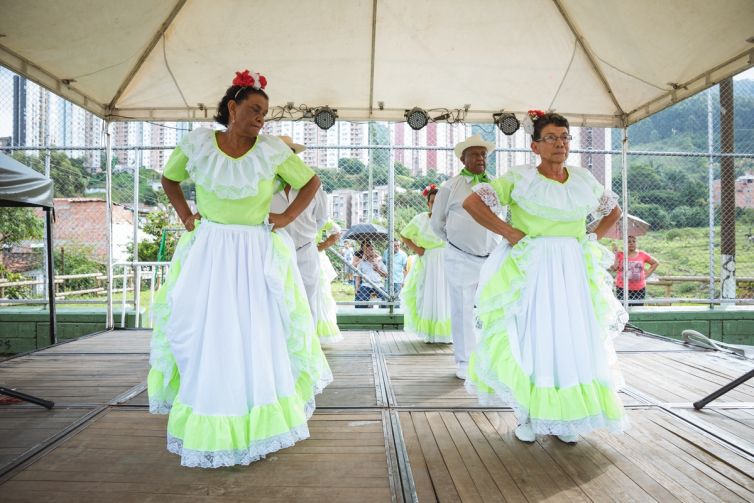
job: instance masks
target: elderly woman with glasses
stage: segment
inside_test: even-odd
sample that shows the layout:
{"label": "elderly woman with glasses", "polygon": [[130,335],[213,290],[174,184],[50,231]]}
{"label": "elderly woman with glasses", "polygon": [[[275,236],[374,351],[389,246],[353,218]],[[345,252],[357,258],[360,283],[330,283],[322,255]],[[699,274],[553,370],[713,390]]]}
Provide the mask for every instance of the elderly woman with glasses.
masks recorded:
{"label": "elderly woman with glasses", "polygon": [[[477,292],[477,315],[482,326],[478,344],[471,358],[467,388],[477,393],[482,403],[502,402],[513,407],[519,424],[515,431],[516,438],[524,442],[534,442],[537,434],[554,435],[566,443],[576,443],[579,435],[598,428],[620,431],[625,427],[626,417],[617,390],[623,385],[611,339],[622,331],[628,316],[612,293],[612,279],[606,268],[612,264],[612,254],[597,242],[614,224],[621,214],[615,194],[601,185],[585,168],[566,166],[571,137],[567,120],[559,114],[530,111],[523,124],[532,137],[531,150],[541,158],[537,166],[515,167],[490,183],[477,184],[463,204],[475,221],[505,238],[483,266]],[[585,219],[590,213],[601,218],[593,233],[586,234]],[[510,225],[495,215],[501,204],[509,207]]]}

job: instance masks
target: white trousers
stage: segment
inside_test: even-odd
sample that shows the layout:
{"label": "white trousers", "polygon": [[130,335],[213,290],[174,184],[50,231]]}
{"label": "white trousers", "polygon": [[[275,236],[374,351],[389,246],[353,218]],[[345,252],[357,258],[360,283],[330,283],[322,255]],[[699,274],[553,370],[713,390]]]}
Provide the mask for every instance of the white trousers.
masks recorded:
{"label": "white trousers", "polygon": [[475,297],[480,275],[481,268],[486,258],[477,257],[464,253],[450,245],[445,248],[445,258],[446,276],[450,295],[451,315],[451,326],[455,360],[458,366],[465,370],[471,354],[475,348],[476,342],[474,311]]}

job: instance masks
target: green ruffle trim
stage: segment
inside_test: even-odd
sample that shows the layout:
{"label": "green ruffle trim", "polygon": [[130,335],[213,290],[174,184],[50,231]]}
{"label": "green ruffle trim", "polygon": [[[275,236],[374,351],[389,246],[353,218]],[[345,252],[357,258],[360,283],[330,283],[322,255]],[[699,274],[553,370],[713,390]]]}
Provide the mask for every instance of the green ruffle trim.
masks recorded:
{"label": "green ruffle trim", "polygon": [[[519,299],[526,280],[525,273],[531,259],[530,247],[532,239],[527,237],[514,246],[499,268],[481,289],[477,305],[477,315],[481,325],[482,337],[471,357],[466,385],[469,391],[477,394],[482,404],[508,404],[513,408],[519,422],[530,420],[535,433],[565,435],[584,433],[599,428],[622,431],[627,421],[621,401],[617,394],[616,383],[589,382],[565,388],[547,387],[536,387],[517,362],[511,351],[507,328],[521,308]],[[616,330],[622,330],[625,312],[620,305],[609,302],[612,297],[609,286],[600,272],[606,258],[598,244],[582,241],[589,278],[590,295],[595,306],[599,325],[605,327],[603,336],[608,356],[614,355],[609,336]],[[605,301],[606,292],[609,296]]]}
{"label": "green ruffle trim", "polygon": [[177,244],[165,282],[158,290],[152,307],[153,319],[153,332],[151,340],[150,363],[151,367],[147,378],[150,413],[167,414],[177,395],[180,384],[180,377],[175,360],[165,333],[170,311],[168,303],[168,297],[179,277],[182,265],[195,239],[195,234],[201,224],[200,220],[194,231],[184,233]]}
{"label": "green ruffle trim", "polygon": [[306,424],[314,409],[314,400],[313,383],[308,376],[301,376],[296,383],[296,396],[281,397],[274,403],[251,407],[247,415],[229,416],[202,415],[195,413],[191,407],[176,399],[169,416],[167,430],[169,436],[181,440],[183,449],[208,453],[248,449],[254,445],[274,437],[278,437]]}
{"label": "green ruffle trim", "polygon": [[405,282],[400,294],[401,304],[404,314],[403,322],[405,331],[420,337],[427,343],[452,343],[450,318],[443,320],[435,320],[422,318],[417,307],[418,302],[417,295],[419,278],[423,278],[426,268],[423,257],[418,257],[405,280]]}
{"label": "green ruffle trim", "polygon": [[335,322],[330,320],[318,320],[316,324],[316,333],[321,343],[332,343],[337,342],[343,339],[343,336],[339,328]]}

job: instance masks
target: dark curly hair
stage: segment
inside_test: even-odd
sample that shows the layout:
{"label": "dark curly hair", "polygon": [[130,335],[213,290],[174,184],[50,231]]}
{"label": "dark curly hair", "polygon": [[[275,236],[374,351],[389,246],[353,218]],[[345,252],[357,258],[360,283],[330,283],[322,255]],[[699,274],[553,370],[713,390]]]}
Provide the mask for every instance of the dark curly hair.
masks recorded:
{"label": "dark curly hair", "polygon": [[560,114],[554,113],[545,113],[543,116],[539,117],[534,121],[534,130],[532,134],[532,138],[535,142],[540,139],[542,129],[549,124],[553,124],[560,127],[565,127],[570,130],[570,126],[568,120]]}
{"label": "dark curly hair", "polygon": [[269,101],[268,95],[261,89],[255,89],[249,86],[238,86],[234,85],[229,87],[217,107],[217,114],[212,118],[217,122],[222,125],[227,127],[229,123],[229,118],[228,103],[232,100],[238,103],[243,101],[252,94],[259,94]]}

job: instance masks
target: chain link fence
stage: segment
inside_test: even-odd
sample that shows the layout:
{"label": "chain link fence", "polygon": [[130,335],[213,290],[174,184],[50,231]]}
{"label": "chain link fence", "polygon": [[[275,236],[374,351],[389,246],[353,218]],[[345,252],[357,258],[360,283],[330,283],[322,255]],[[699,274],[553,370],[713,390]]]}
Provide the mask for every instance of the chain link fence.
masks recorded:
{"label": "chain link fence", "polygon": [[[107,225],[106,126],[100,119],[7,70],[0,68],[0,149],[55,180],[54,248],[57,298],[66,309],[104,309],[107,300],[108,244],[112,240],[114,318],[138,307],[142,326],[150,326],[149,306],[165,270],[182,228],[159,183],[161,171],[173,147],[192,129],[207,124],[124,122],[110,124],[112,224],[111,235]],[[713,88],[629,127],[628,199],[620,203],[630,216],[637,247],[658,263],[646,286],[646,304],[750,303],[754,298],[754,80],[739,79]],[[344,306],[376,307],[395,306],[407,270],[412,266],[409,250],[399,242],[400,232],[415,215],[428,210],[422,191],[431,184],[440,185],[463,167],[452,151],[455,144],[474,133],[496,143],[496,152],[488,157],[488,173],[495,178],[514,165],[537,165],[522,129],[509,137],[490,124],[477,125],[431,121],[418,131],[403,123],[338,121],[326,131],[309,122],[271,121],[265,125],[265,133],[290,136],[294,142],[309,146],[300,157],[317,172],[327,193],[329,217],[343,229],[340,241],[326,251],[338,273],[332,287],[337,301]],[[0,313],[34,303],[45,305],[44,229],[41,211],[27,208],[0,208]],[[569,164],[588,168],[602,182],[622,196],[621,130],[573,127]],[[629,246],[618,239],[605,239],[605,244],[619,252]],[[188,201],[194,205],[195,189],[191,183],[182,185]]]}

